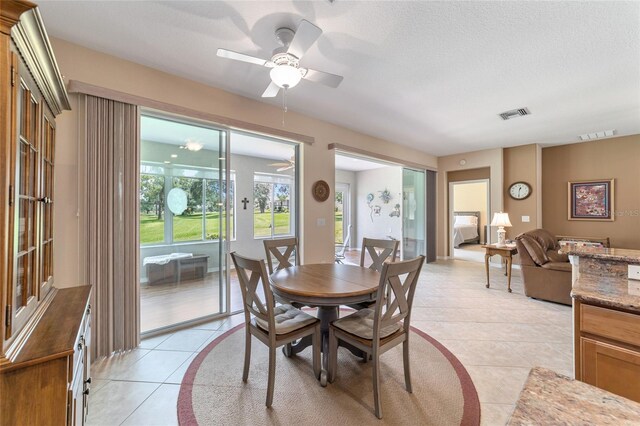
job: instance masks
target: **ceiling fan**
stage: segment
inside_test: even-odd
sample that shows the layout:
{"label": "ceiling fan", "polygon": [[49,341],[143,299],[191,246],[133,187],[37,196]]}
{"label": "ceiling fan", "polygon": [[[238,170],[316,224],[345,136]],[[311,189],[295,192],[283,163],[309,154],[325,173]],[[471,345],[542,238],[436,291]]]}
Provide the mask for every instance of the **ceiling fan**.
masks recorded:
{"label": "ceiling fan", "polygon": [[278,167],[277,172],[285,171],[287,170],[294,169],[295,167],[295,156],[293,156],[288,160],[282,160],[287,162],[281,162],[269,164],[269,166]]}
{"label": "ceiling fan", "polygon": [[316,41],[322,33],[322,29],[303,19],[295,32],[291,29],[285,27],[275,30],[275,36],[281,47],[276,48],[273,52],[273,56],[268,60],[220,48],[216,51],[219,57],[242,61],[271,68],[270,75],[272,81],[261,97],[275,97],[282,88],[286,90],[295,87],[302,78],[311,81],[320,83],[336,89],[344,77],[333,74],[306,68],[300,67],[299,62],[305,53]]}

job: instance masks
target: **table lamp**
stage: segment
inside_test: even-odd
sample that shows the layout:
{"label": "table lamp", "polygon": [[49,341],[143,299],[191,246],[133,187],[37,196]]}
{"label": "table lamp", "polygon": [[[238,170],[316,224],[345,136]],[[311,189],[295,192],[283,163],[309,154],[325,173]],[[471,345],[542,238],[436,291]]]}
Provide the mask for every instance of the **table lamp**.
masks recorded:
{"label": "table lamp", "polygon": [[508,213],[500,212],[496,212],[498,213],[494,213],[493,219],[490,225],[498,227],[498,241],[496,245],[498,247],[506,247],[505,238],[506,232],[504,227],[511,227],[512,225],[509,219]]}

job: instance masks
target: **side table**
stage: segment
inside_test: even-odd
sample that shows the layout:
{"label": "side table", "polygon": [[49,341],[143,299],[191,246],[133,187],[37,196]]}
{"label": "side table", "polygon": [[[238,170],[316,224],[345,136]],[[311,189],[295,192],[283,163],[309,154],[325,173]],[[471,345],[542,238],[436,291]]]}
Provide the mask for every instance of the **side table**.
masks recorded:
{"label": "side table", "polygon": [[503,247],[499,247],[494,244],[484,245],[481,247],[485,248],[485,265],[486,269],[487,281],[486,288],[490,288],[489,269],[489,260],[491,256],[496,255],[500,255],[506,262],[506,269],[505,274],[507,277],[508,288],[508,292],[512,293],[511,286],[511,281],[512,261],[513,255],[517,254],[517,249],[515,245],[510,245]]}

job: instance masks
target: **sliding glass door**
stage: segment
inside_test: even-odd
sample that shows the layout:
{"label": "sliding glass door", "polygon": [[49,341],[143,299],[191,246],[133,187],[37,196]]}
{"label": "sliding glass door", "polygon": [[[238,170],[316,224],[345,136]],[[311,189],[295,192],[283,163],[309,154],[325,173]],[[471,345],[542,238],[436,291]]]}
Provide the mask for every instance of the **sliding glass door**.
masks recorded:
{"label": "sliding glass door", "polygon": [[226,148],[229,131],[196,121],[147,111],[141,115],[140,212],[140,249],[141,271],[140,282],[141,328],[142,333],[174,326],[178,324],[226,312],[227,236],[232,229],[234,182],[226,166]]}
{"label": "sliding glass door", "polygon": [[403,232],[402,251],[404,260],[414,258],[419,255],[426,255],[426,175],[424,170],[418,170],[407,168],[403,168],[402,173],[403,197],[403,207],[402,212],[403,226]]}

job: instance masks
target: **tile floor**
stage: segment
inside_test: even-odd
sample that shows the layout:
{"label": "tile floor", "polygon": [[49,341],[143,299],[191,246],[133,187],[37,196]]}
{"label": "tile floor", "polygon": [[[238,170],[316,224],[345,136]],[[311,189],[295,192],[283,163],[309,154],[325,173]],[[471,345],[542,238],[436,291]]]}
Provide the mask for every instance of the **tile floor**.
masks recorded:
{"label": "tile floor", "polygon": [[[501,425],[507,421],[531,367],[544,366],[572,377],[571,307],[529,299],[524,296],[519,270],[515,270],[512,282],[513,294],[506,293],[506,278],[497,267],[491,270],[492,287],[486,290],[484,265],[472,262],[448,260],[426,265],[415,296],[412,324],[440,341],[456,355],[468,370],[476,386],[482,406],[482,423],[486,425]],[[163,425],[176,424],[176,402],[181,380],[189,364],[206,345],[226,330],[243,321],[241,314],[229,318],[201,325],[185,330],[144,340],[139,348],[131,352],[94,363],[92,368],[93,386],[89,404],[89,425]]]}

